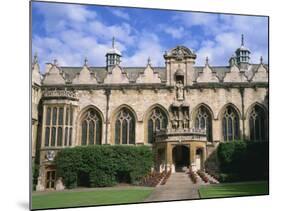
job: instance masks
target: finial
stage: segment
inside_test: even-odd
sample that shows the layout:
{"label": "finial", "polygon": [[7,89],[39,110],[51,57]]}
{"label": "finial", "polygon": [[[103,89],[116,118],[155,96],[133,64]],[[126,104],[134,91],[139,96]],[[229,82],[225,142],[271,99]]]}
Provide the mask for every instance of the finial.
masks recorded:
{"label": "finial", "polygon": [[261,55],[260,60],[260,64],[263,64],[263,57]]}
{"label": "finial", "polygon": [[87,66],[88,65],[88,61],[87,57],[85,57],[84,62],[84,66]]}
{"label": "finial", "polygon": [[209,59],[207,55],[206,59],[206,63],[204,64],[209,65]]}
{"label": "finial", "polygon": [[112,42],[112,46],[113,50],[115,48],[114,44],[115,46],[115,37],[113,35]]}
{"label": "finial", "polygon": [[241,46],[244,46],[244,35],[242,33],[241,38]]}
{"label": "finial", "polygon": [[53,63],[56,67],[57,65],[57,59],[54,59]]}
{"label": "finial", "polygon": [[150,55],[147,60],[147,64],[150,65],[151,65],[151,60]]}
{"label": "finial", "polygon": [[33,60],[33,64],[39,63],[38,62],[38,57],[37,52],[35,52]]}

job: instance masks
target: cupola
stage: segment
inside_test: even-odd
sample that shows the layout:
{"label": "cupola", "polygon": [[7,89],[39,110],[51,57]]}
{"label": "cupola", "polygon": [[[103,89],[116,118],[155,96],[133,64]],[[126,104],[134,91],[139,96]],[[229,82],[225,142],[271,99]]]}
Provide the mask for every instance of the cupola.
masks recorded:
{"label": "cupola", "polygon": [[122,58],[121,52],[116,48],[115,47],[115,39],[113,36],[112,41],[112,48],[108,50],[108,52],[106,54],[106,64],[107,68],[110,68],[116,66],[114,65],[119,65],[121,61],[121,56]]}
{"label": "cupola", "polygon": [[241,38],[241,47],[239,48],[235,51],[236,55],[236,61],[240,68],[245,69],[247,69],[248,63],[249,65],[250,55],[250,50],[244,46],[244,37],[242,33]]}

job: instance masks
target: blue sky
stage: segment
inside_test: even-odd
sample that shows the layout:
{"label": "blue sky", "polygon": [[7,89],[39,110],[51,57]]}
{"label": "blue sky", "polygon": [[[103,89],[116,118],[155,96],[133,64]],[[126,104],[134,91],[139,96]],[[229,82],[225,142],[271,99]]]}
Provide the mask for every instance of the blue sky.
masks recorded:
{"label": "blue sky", "polygon": [[105,53],[111,46],[112,37],[114,36],[116,40],[115,46],[122,52],[122,61],[121,66],[145,66],[147,62],[147,58],[150,57],[153,66],[165,66],[163,56],[164,52],[178,45],[184,45],[194,50],[197,55],[196,65],[204,65],[206,56],[208,56],[210,65],[227,65],[230,58],[241,43],[241,34],[244,34],[245,40],[245,46],[251,50],[251,63],[259,63],[260,56],[264,56],[264,63],[268,60],[268,20],[266,17],[231,15],[191,12],[182,12],[176,11],[113,7],[38,2],[32,2],[32,53],[37,52],[39,59],[41,68],[44,72],[44,64],[52,61],[56,58],[60,66],[82,66],[85,57],[87,57],[90,66],[105,66]]}

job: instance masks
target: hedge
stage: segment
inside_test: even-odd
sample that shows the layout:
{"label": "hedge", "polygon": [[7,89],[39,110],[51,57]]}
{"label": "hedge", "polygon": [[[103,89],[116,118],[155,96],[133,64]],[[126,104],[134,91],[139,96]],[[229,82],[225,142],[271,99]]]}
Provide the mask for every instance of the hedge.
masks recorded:
{"label": "hedge", "polygon": [[91,146],[82,146],[71,148],[67,148],[59,151],[55,159],[55,161],[57,172],[57,176],[62,178],[65,186],[68,188],[73,188],[78,186],[101,187],[112,186],[119,182],[124,182],[133,184],[137,184],[141,179],[144,176],[150,171],[153,164],[152,150],[147,146],[121,146],[99,145],[95,145]]}
{"label": "hedge", "polygon": [[241,141],[235,141],[231,142],[225,143],[220,143],[218,150],[218,155],[220,166],[221,174],[219,179],[223,182],[241,181],[252,180],[267,180],[269,171],[269,146],[268,142]]}

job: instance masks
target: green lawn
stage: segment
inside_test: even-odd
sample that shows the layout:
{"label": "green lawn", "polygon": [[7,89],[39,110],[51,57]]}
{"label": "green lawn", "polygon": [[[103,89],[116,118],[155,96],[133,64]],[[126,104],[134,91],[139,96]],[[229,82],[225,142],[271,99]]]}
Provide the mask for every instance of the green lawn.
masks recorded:
{"label": "green lawn", "polygon": [[130,203],[141,202],[150,195],[153,189],[148,187],[119,187],[117,188],[100,188],[92,189],[74,190],[55,192],[56,191],[50,192],[34,192],[32,195],[32,209],[56,208],[63,207],[87,206],[94,205],[119,204],[126,203]]}
{"label": "green lawn", "polygon": [[224,197],[239,196],[256,195],[260,195],[269,194],[268,189],[268,182],[264,181],[261,181],[257,182],[251,182],[231,183],[221,184],[211,185],[205,186],[200,188],[199,191],[200,198],[209,198]]}

